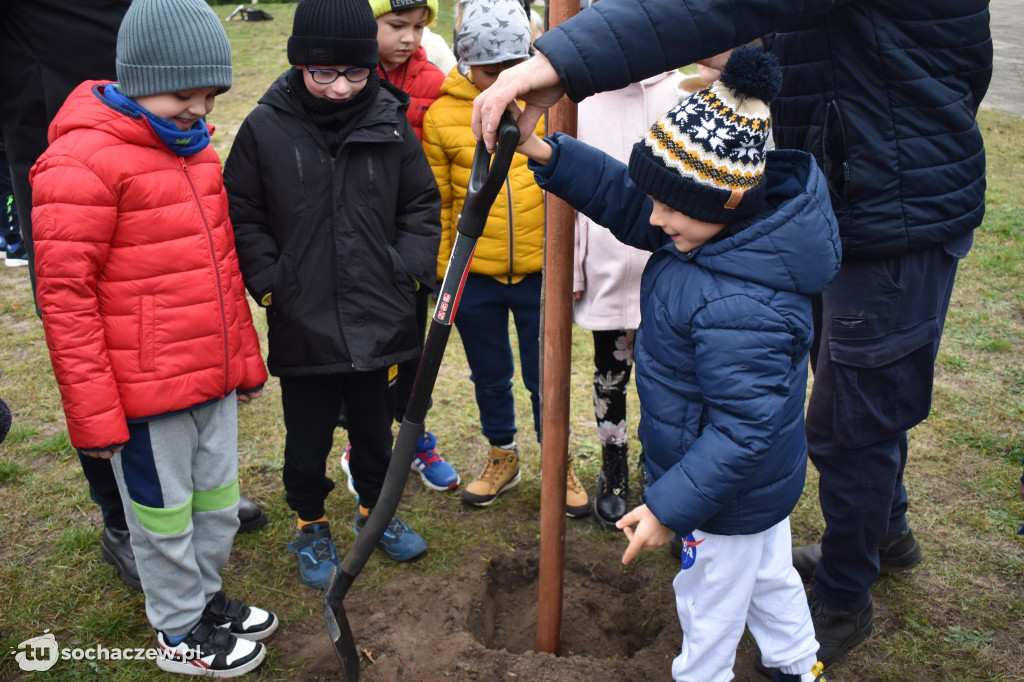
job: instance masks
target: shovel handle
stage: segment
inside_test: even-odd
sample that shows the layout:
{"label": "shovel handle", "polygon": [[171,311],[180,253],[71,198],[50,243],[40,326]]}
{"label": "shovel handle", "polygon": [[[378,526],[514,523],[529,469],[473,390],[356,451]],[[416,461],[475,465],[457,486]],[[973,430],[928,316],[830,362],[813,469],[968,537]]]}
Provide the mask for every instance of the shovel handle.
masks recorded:
{"label": "shovel handle", "polygon": [[458,232],[423,351],[404,418],[397,436],[383,486],[378,501],[354,543],[341,561],[340,569],[324,595],[324,606],[339,608],[345,595],[371,555],[397,509],[419,438],[423,431],[423,424],[430,397],[435,383],[477,239],[483,231],[490,208],[503,184],[519,141],[518,127],[512,115],[506,111],[499,124],[498,143],[493,160],[482,142],[478,142],[473,161],[469,189],[458,224]]}
{"label": "shovel handle", "polygon": [[464,201],[457,228],[458,232],[474,240],[480,237],[486,224],[487,217],[498,193],[503,185],[519,142],[519,131],[515,119],[507,110],[500,119],[497,134],[498,141],[493,160],[487,152],[483,139],[477,142],[471,169],[467,195]]}

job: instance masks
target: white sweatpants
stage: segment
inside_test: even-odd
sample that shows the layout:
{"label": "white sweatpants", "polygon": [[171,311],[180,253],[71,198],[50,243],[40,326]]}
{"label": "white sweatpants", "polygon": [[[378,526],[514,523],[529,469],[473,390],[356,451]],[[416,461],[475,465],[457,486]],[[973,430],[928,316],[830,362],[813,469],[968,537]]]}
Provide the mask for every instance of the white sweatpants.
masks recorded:
{"label": "white sweatpants", "polygon": [[672,674],[677,682],[725,682],[732,680],[736,651],[746,624],[758,643],[764,665],[794,674],[808,672],[817,660],[818,643],[815,638],[805,593],[799,576],[792,565],[789,517],[762,533],[740,536],[712,535],[698,530],[684,540],[683,567],[673,581],[679,618],[684,636],[681,652],[673,661]]}

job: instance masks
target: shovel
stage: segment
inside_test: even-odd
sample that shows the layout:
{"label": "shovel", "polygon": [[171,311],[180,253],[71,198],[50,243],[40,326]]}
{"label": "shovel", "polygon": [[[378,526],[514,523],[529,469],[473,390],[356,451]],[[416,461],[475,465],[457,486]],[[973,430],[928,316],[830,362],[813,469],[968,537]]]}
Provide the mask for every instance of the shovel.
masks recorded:
{"label": "shovel", "polygon": [[329,636],[347,682],[358,682],[360,671],[359,655],[343,605],[344,598],[385,532],[398,506],[423,425],[431,394],[438,373],[477,240],[482,233],[491,207],[504,182],[519,141],[519,130],[511,114],[505,112],[499,124],[497,145],[493,161],[482,141],[476,144],[468,190],[457,225],[457,234],[433,315],[406,411],[397,436],[380,496],[363,528],[341,562],[339,570],[332,569],[323,599],[323,612]]}

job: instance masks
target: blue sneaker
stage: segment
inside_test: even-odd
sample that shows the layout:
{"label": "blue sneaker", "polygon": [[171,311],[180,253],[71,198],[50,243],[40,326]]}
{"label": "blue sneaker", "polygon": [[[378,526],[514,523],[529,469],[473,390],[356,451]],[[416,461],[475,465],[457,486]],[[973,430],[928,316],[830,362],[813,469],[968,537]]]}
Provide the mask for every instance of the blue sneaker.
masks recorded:
{"label": "blue sneaker", "polygon": [[[378,543],[391,559],[401,562],[409,561],[424,553],[427,549],[426,541],[395,515],[389,524],[384,534]],[[362,516],[357,508],[353,529],[357,536],[369,517]]]}
{"label": "blue sneaker", "polygon": [[301,530],[296,531],[295,540],[286,548],[297,555],[302,582],[308,586],[317,589],[324,589],[327,583],[331,567],[339,568],[340,562],[330,532],[328,522],[309,524]]}
{"label": "blue sneaker", "polygon": [[23,241],[19,241],[13,244],[8,242],[5,248],[6,254],[5,265],[12,267],[28,265],[27,250]]}
{"label": "blue sneaker", "polygon": [[456,489],[460,482],[460,478],[454,467],[441,457],[436,451],[437,437],[430,432],[426,432],[421,436],[417,446],[417,450],[411,464],[411,470],[418,472],[423,482],[427,487],[437,491],[444,491]]}

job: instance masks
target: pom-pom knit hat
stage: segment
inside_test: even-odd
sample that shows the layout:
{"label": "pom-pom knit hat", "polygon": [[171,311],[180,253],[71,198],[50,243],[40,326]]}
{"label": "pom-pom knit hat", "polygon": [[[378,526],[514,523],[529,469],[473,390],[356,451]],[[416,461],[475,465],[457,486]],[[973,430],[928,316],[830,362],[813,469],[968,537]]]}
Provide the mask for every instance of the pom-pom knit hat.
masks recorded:
{"label": "pom-pom knit hat", "polygon": [[530,22],[521,2],[517,0],[462,0],[462,21],[456,37],[456,42],[460,71],[465,73],[469,70],[464,67],[479,65],[499,64],[507,61],[529,57],[532,37]]}
{"label": "pom-pom knit hat", "polygon": [[292,34],[287,43],[287,55],[290,65],[342,66],[375,68],[378,62],[377,24],[372,10],[366,0],[300,0],[294,14]]}
{"label": "pom-pom knit hat", "polygon": [[118,31],[115,62],[119,92],[130,98],[210,87],[229,89],[232,84],[231,47],[219,18],[204,0],[135,0],[127,10]]}
{"label": "pom-pom knit hat", "polygon": [[754,47],[739,47],[732,53],[718,81],[684,99],[651,127],[643,139],[634,145],[629,164],[629,176],[647,194],[691,218],[712,223],[731,223],[751,215],[759,209],[764,199],[765,146],[772,130],[768,104],[781,88],[781,73],[774,55]]}
{"label": "pom-pom knit hat", "polygon": [[391,12],[399,12],[418,7],[426,7],[428,11],[427,25],[431,24],[437,15],[438,11],[438,0],[368,0],[375,18]]}

